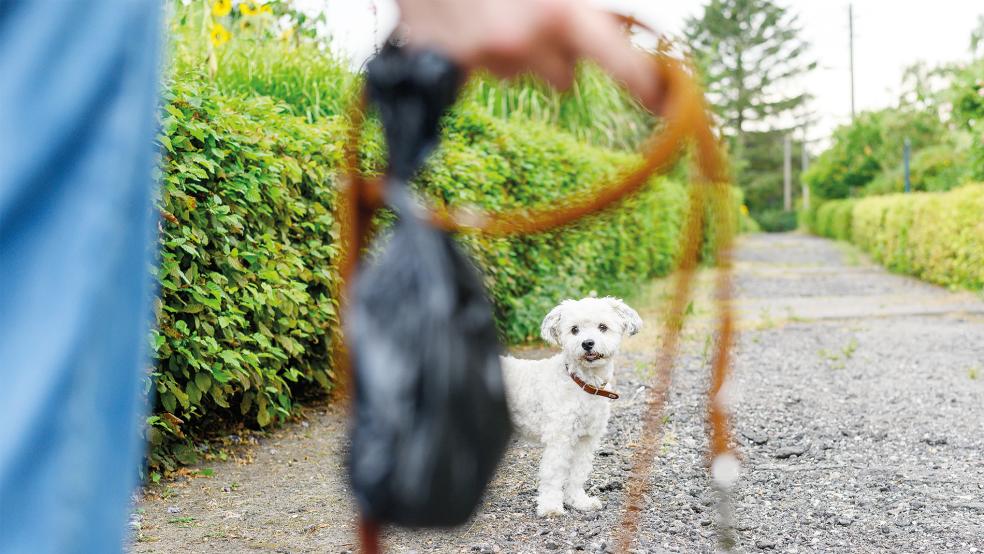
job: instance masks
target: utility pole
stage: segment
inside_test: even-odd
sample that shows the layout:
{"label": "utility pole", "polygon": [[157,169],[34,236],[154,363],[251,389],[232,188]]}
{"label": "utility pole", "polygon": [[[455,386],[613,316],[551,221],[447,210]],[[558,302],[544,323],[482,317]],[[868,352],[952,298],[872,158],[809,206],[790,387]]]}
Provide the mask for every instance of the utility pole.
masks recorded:
{"label": "utility pole", "polygon": [[853,123],[855,117],[855,82],[854,59],[854,43],[853,4],[848,4],[849,26],[849,51],[850,83],[851,118]]}
{"label": "utility pole", "polygon": [[910,169],[911,143],[910,139],[907,136],[904,140],[903,158],[904,156],[904,192],[908,193],[911,192]]}
{"label": "utility pole", "polygon": [[784,211],[788,212],[792,210],[792,160],[791,162],[792,151],[791,136],[787,133],[784,138],[784,185],[783,189]]}
{"label": "utility pole", "polygon": [[802,200],[804,210],[809,210],[810,204],[810,198],[809,189],[803,178],[803,176],[806,172],[808,168],[808,153],[806,149],[806,135],[805,129],[801,146],[801,171],[800,176]]}

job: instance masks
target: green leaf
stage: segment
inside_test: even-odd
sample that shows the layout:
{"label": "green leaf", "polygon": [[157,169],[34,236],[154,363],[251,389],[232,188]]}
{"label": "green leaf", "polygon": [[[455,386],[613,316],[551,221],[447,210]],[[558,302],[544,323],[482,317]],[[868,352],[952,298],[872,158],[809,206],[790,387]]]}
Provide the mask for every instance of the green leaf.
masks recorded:
{"label": "green leaf", "polygon": [[175,396],[170,392],[166,392],[160,395],[161,402],[167,412],[175,412],[177,403]]}
{"label": "green leaf", "polygon": [[195,375],[195,383],[200,391],[208,391],[211,386],[212,380],[209,374],[201,372]]}

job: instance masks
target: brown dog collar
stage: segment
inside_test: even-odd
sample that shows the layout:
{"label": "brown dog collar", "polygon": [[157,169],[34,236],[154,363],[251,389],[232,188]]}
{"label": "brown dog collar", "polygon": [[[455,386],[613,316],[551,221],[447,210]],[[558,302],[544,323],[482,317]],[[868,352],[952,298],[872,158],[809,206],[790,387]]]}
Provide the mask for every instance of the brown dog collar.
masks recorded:
{"label": "brown dog collar", "polygon": [[584,391],[589,394],[599,396],[603,396],[613,400],[620,398],[617,393],[593,386],[587,383],[582,379],[578,377],[575,373],[568,371],[569,374],[573,381]]}

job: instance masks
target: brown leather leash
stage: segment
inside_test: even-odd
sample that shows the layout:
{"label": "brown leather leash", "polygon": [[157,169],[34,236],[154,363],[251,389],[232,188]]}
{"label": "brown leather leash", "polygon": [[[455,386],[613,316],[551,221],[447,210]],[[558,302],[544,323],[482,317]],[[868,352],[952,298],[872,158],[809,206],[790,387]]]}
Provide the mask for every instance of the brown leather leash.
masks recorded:
{"label": "brown leather leash", "polygon": [[[642,414],[643,427],[632,457],[632,470],[628,479],[621,523],[615,537],[616,552],[628,552],[635,538],[644,508],[643,500],[651,486],[651,471],[662,436],[662,417],[672,376],[672,370],[701,248],[708,207],[712,211],[717,279],[716,294],[719,319],[708,400],[709,465],[721,497],[720,547],[730,549],[733,544],[727,493],[733,481],[725,470],[735,466],[727,407],[720,393],[728,377],[734,328],[731,306],[731,244],[736,229],[724,156],[714,135],[701,92],[685,63],[668,55],[669,45],[664,40],[652,59],[654,76],[662,82],[666,94],[664,126],[641,148],[642,163],[611,182],[597,184],[588,196],[582,192],[551,203],[550,207],[491,213],[468,209],[430,208],[432,223],[448,231],[501,236],[523,235],[548,231],[611,208],[642,188],[652,176],[669,171],[689,146],[698,182],[690,190],[690,203],[676,272],[673,278],[673,294],[666,307],[663,332],[655,366],[655,376]],[[342,225],[340,271],[344,282],[351,286],[357,261],[371,235],[373,216],[383,205],[383,181],[365,176],[359,170],[359,149],[366,104],[364,93],[362,99],[348,111],[350,124],[343,154],[343,170],[347,176],[342,188],[340,218]],[[359,527],[363,553],[379,552],[378,525],[364,520]],[[346,387],[351,386],[350,364],[343,344],[336,348],[335,367],[342,368]],[[635,20],[621,18],[626,25],[640,25]]]}

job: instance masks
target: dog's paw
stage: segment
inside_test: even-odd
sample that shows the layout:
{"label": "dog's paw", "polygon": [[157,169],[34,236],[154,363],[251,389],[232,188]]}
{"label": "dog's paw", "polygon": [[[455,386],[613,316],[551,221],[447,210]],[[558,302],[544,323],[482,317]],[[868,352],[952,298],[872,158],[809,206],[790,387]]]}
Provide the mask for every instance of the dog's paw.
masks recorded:
{"label": "dog's paw", "polygon": [[573,508],[580,511],[594,511],[602,509],[602,502],[596,497],[590,496],[583,492],[579,494],[575,494],[568,500],[568,504]]}
{"label": "dog's paw", "polygon": [[560,516],[566,513],[562,503],[538,503],[537,508],[537,515],[540,517],[545,517]]}

